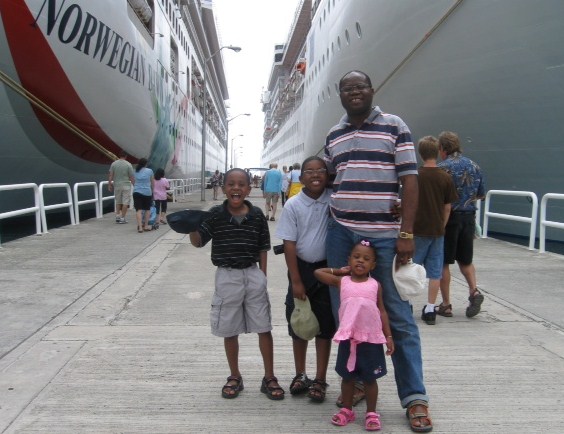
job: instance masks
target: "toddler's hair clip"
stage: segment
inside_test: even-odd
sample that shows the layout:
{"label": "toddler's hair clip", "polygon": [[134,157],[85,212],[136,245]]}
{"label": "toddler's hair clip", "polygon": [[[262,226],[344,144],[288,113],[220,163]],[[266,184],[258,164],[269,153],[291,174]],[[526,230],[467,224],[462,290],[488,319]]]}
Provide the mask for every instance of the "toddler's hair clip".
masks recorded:
{"label": "toddler's hair clip", "polygon": [[360,243],[361,245],[365,246],[370,247],[370,242],[365,240],[361,240]]}

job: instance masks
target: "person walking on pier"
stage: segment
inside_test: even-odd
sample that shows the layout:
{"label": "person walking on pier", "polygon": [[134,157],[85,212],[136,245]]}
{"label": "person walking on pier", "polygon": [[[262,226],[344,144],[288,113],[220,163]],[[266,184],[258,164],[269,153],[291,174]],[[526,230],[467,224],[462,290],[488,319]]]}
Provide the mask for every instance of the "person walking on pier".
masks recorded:
{"label": "person walking on pier", "polygon": [[275,221],[277,206],[282,188],[282,174],[278,169],[278,163],[272,163],[269,170],[265,172],[264,179],[264,187],[265,207],[267,220]]}
{"label": "person walking on pier", "polygon": [[463,156],[458,135],[454,132],[444,131],[439,136],[439,148],[442,161],[437,165],[446,171],[453,179],[458,196],[458,200],[452,203],[452,209],[445,229],[444,260],[440,289],[443,300],[437,312],[440,315],[452,317],[452,306],[450,302],[450,285],[451,277],[449,265],[457,262],[460,270],[467,282],[469,289],[469,304],[466,310],[466,316],[470,318],[475,316],[480,312],[484,297],[477,287],[476,272],[473,263],[473,247],[475,232],[475,216],[477,208],[476,202],[485,197],[485,185],[480,167],[472,160]]}
{"label": "person walking on pier", "polygon": [[135,182],[133,166],[126,159],[128,155],[125,151],[121,151],[118,159],[111,164],[109,172],[108,185],[108,190],[114,193],[115,199],[116,223],[122,224],[127,223],[126,216],[131,199],[132,190],[132,186]]}
{"label": "person walking on pier", "polygon": [[[423,379],[423,367],[419,331],[413,316],[410,303],[401,299],[395,286],[392,275],[392,261],[397,252],[397,266],[406,265],[414,253],[413,229],[418,199],[417,168],[416,157],[409,129],[403,120],[395,115],[382,112],[378,106],[372,106],[375,91],[367,74],[360,71],[351,71],[343,76],[339,83],[341,103],[346,112],[338,124],[329,131],[324,148],[325,159],[331,171],[336,173],[330,205],[331,217],[328,224],[327,245],[328,267],[339,268],[346,265],[348,256],[354,245],[363,238],[369,241],[374,248],[377,256],[376,267],[370,274],[383,286],[383,299],[389,318],[395,349],[392,359],[399,398],[409,420],[411,430],[415,432],[430,432],[433,427],[428,408],[428,399]],[[400,182],[402,186],[402,216],[401,223],[394,218],[393,211],[398,195]],[[338,320],[339,297],[336,288],[330,288],[334,316]]]}
{"label": "person walking on pier", "polygon": [[[335,323],[332,313],[329,288],[314,277],[314,270],[327,266],[325,243],[326,239],[330,193],[326,188],[328,179],[326,163],[319,157],[313,156],[303,161],[300,179],[304,186],[298,194],[287,201],[280,218],[276,231],[277,237],[283,240],[284,253],[288,271],[289,286],[285,303],[289,334],[292,339],[295,369],[295,375],[290,386],[290,394],[295,395],[305,393],[313,402],[321,402],[325,400],[327,385],[326,378],[331,348],[331,340],[336,330]],[[308,340],[299,337],[292,328],[291,318],[295,308],[294,299],[304,300],[308,299],[319,324],[320,332],[315,338],[316,362],[316,375],[313,381],[309,379],[306,373],[306,360],[308,345]]]}
{"label": "person walking on pier", "polygon": [[202,247],[212,240],[211,261],[217,268],[215,278],[215,287],[210,315],[212,334],[224,338],[224,345],[230,372],[221,394],[226,399],[236,398],[244,388],[242,376],[239,367],[239,344],[238,335],[242,333],[257,333],[265,371],[260,390],[271,400],[280,400],[284,398],[284,391],[279,385],[274,373],[273,341],[272,337],[271,310],[267,289],[267,251],[271,249],[268,223],[260,208],[254,206],[245,198],[251,193],[251,181],[249,176],[243,169],[235,168],[225,173],[223,191],[227,199],[210,210],[211,216],[204,221],[197,230],[189,234],[191,244],[197,247]]}
{"label": "person walking on pier", "polygon": [[[418,183],[419,193],[418,206],[414,225],[415,247],[413,262],[424,266],[428,280],[428,287],[427,304],[423,306],[421,318],[428,325],[434,325],[436,321],[436,312],[435,305],[440,286],[440,281],[442,274],[444,255],[444,237],[445,227],[451,211],[451,203],[457,199],[457,194],[451,177],[441,169],[437,167],[439,152],[438,140],[432,136],[426,136],[418,141],[418,152],[423,161],[423,166],[418,169]],[[444,305],[440,305],[439,309],[444,309]]]}
{"label": "person walking on pier", "polygon": [[157,215],[157,223],[165,225],[167,224],[166,218],[167,208],[167,191],[170,187],[169,181],[165,178],[165,174],[164,169],[158,168],[155,172],[154,179],[154,183],[153,198],[155,203]]}
{"label": "person walking on pier", "polygon": [[149,225],[150,215],[150,211],[152,203],[154,184],[154,175],[153,170],[147,167],[148,160],[145,158],[141,158],[138,162],[135,171],[135,180],[133,194],[134,206],[136,211],[137,229],[139,233],[152,230]]}

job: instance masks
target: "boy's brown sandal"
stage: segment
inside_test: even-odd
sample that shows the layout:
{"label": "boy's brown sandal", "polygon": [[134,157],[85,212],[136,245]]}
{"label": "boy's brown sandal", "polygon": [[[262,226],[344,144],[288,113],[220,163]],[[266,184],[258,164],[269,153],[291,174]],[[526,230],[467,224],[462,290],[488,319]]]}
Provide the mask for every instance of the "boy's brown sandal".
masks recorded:
{"label": "boy's brown sandal", "polygon": [[329,385],[324,381],[315,378],[309,390],[307,395],[312,401],[320,403],[324,402],[326,395],[326,389]]}
{"label": "boy's brown sandal", "polygon": [[222,397],[227,399],[231,399],[236,398],[239,394],[244,388],[242,377],[230,376],[227,379],[227,383],[223,386],[222,391]]}
{"label": "boy's brown sandal", "polygon": [[290,385],[289,391],[292,395],[296,395],[304,393],[308,391],[312,383],[305,373],[298,373],[293,379]]}

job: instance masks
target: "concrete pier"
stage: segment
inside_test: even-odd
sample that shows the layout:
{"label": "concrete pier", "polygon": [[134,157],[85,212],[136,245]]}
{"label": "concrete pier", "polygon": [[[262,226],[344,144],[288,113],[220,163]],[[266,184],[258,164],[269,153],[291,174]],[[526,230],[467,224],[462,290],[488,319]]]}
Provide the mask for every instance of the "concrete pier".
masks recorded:
{"label": "concrete pier", "polygon": [[[164,225],[157,231],[137,234],[132,211],[127,225],[115,225],[113,214],[57,229],[43,236],[32,236],[3,244],[0,250],[0,433],[347,433],[364,431],[364,401],[356,407],[357,421],[341,429],[330,424],[339,390],[339,379],[334,371],[335,345],[329,367],[327,400],[321,404],[311,403],[306,397],[292,397],[287,389],[294,374],[292,348],[284,315],[284,300],[287,289],[286,267],[283,256],[269,255],[268,276],[273,315],[276,375],[287,393],[284,401],[270,401],[259,391],[263,370],[256,335],[240,336],[240,365],[246,388],[236,400],[222,399],[220,392],[228,373],[222,339],[211,336],[208,317],[215,270],[209,258],[210,248],[193,249],[186,235],[177,234]],[[477,240],[475,256],[479,287],[486,296],[481,314],[471,320],[464,316],[468,293],[463,277],[453,268],[453,318],[438,317],[436,326],[428,326],[419,319],[425,296],[414,302],[414,312],[421,330],[425,373],[435,433],[564,433],[564,420],[560,407],[564,402],[564,256],[532,252],[523,247],[491,239]],[[389,374],[381,380],[377,410],[382,414],[383,433],[411,433],[397,396],[391,361]],[[207,209],[215,203],[210,199],[202,203],[199,193],[171,206],[171,211],[185,208]],[[307,370],[313,378],[315,357],[311,344]],[[255,205],[264,206],[260,191],[254,191],[250,199]],[[276,221],[270,223],[273,245],[279,242],[274,235]]]}

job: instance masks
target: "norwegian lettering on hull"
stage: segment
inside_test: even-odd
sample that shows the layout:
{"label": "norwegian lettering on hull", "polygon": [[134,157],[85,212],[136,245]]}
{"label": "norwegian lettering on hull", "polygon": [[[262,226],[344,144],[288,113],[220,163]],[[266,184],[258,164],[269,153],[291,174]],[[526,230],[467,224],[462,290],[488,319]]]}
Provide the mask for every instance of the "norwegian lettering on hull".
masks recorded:
{"label": "norwegian lettering on hull", "polygon": [[[130,43],[114,30],[89,12],[84,12],[81,6],[76,4],[65,5],[66,1],[45,0],[35,20],[36,23],[43,12],[47,14],[47,35],[51,36],[54,31],[60,42],[64,44],[74,44],[73,48],[100,61],[109,67],[116,70],[143,85],[146,85],[146,61],[144,56]],[[47,11],[45,12],[45,5],[47,5]]]}

